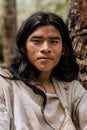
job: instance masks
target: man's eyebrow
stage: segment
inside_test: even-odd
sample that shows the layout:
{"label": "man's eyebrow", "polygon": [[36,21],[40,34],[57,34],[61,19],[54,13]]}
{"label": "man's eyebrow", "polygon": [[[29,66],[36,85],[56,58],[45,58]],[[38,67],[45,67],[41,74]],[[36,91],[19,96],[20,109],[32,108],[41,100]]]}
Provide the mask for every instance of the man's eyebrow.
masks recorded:
{"label": "man's eyebrow", "polygon": [[32,38],[42,38],[42,36],[32,36]]}
{"label": "man's eyebrow", "polygon": [[[53,40],[54,39],[58,39],[59,41],[60,37],[58,36],[51,36],[47,37]],[[33,40],[35,38],[39,38],[40,39],[44,37],[42,36],[32,36]]]}
{"label": "man's eyebrow", "polygon": [[60,37],[56,36],[53,36],[48,38],[52,39],[60,39]]}

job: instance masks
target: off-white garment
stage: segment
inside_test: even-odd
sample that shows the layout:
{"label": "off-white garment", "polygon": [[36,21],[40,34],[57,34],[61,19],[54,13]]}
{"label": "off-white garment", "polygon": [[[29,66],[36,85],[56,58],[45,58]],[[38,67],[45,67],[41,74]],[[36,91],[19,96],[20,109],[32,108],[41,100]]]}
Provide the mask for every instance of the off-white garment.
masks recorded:
{"label": "off-white garment", "polygon": [[[44,99],[40,96],[34,93],[31,88],[30,88],[22,82],[20,81],[9,81],[1,77],[0,78],[0,130],[52,130],[52,126],[55,130],[60,130],[65,118],[65,115],[64,110],[58,98],[57,94],[47,94],[47,103],[44,111],[45,117],[47,121],[51,126],[51,127],[50,128],[44,120],[41,111],[41,107],[43,100]],[[79,129],[82,130],[87,130],[87,93],[82,86],[78,81],[72,81],[69,86],[65,86],[64,88],[66,92],[67,95],[68,107],[69,112],[72,117],[74,124],[81,128]],[[1,70],[0,69],[0,74],[4,74],[7,75]],[[4,94],[4,96],[2,92],[2,88],[3,88]],[[59,81],[61,85],[63,84],[63,83]]]}

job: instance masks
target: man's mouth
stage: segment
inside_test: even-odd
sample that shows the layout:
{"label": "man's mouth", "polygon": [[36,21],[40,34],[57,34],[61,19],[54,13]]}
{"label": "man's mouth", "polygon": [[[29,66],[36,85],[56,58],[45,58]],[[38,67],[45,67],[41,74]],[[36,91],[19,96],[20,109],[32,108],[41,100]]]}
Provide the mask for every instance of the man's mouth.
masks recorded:
{"label": "man's mouth", "polygon": [[50,57],[40,57],[36,59],[40,60],[52,60],[54,58]]}

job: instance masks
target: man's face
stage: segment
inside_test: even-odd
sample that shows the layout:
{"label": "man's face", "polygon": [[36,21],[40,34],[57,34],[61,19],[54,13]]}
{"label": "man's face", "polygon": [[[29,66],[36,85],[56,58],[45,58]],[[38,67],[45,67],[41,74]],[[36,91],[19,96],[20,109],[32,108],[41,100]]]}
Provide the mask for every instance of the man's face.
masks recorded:
{"label": "man's face", "polygon": [[26,42],[26,44],[27,56],[29,61],[37,70],[41,72],[43,71],[47,72],[51,72],[53,68],[57,65],[60,59],[62,52],[62,39],[59,31],[54,26],[50,25],[42,26],[37,28],[28,38]]}

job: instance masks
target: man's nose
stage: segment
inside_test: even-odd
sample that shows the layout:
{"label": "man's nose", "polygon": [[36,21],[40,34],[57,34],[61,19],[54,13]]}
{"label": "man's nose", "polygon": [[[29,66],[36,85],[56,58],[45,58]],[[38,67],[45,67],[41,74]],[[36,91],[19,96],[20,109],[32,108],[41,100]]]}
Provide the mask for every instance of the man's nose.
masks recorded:
{"label": "man's nose", "polygon": [[41,48],[41,51],[46,53],[50,53],[51,52],[51,48],[48,41],[44,41]]}

